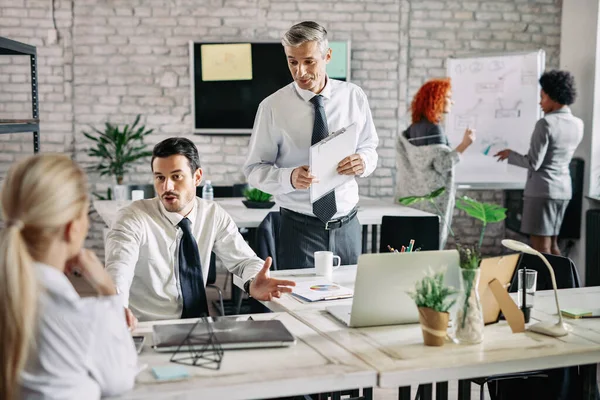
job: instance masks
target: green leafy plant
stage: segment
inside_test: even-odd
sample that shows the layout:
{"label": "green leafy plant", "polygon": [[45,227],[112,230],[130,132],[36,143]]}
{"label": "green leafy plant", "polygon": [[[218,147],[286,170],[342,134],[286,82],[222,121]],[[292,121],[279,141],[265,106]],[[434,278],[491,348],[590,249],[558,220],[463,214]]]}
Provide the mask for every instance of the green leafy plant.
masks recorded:
{"label": "green leafy plant", "polygon": [[256,202],[268,202],[271,200],[272,196],[271,194],[267,193],[255,188],[251,189],[248,189],[243,192],[244,197],[249,201]]}
{"label": "green leafy plant", "polygon": [[430,269],[429,273],[421,280],[416,283],[414,291],[408,292],[408,294],[415,302],[418,307],[427,307],[437,312],[446,313],[453,306],[457,299],[450,299],[448,298],[458,292],[451,287],[449,287],[444,284],[444,279],[445,271],[441,270],[435,273]]}
{"label": "green leafy plant", "polygon": [[441,187],[423,196],[409,196],[398,199],[398,202],[403,205],[408,206],[419,203],[423,201],[428,201],[436,210],[441,219],[443,220],[448,229],[450,234],[454,237],[454,232],[448,224],[442,212],[439,208],[435,202],[435,199],[444,193],[445,193],[446,189],[445,187]]}
{"label": "green leafy plant", "polygon": [[83,132],[84,136],[94,142],[94,147],[87,149],[87,154],[91,157],[99,159],[97,164],[91,167],[89,170],[99,172],[101,176],[109,175],[114,176],[117,184],[121,185],[125,174],[130,171],[133,165],[152,155],[151,151],[146,150],[146,145],[144,142],[144,138],[152,133],[153,129],[146,130],[145,125],[137,127],[141,116],[137,115],[133,125],[126,125],[122,130],[116,125],[106,122],[103,131],[92,127],[93,132]]}
{"label": "green leafy plant", "polygon": [[482,227],[478,244],[479,249],[481,247],[486,228],[488,224],[503,221],[506,217],[506,209],[495,204],[476,201],[466,196],[457,198],[456,205],[457,208],[466,212],[470,216],[477,219],[482,222]]}

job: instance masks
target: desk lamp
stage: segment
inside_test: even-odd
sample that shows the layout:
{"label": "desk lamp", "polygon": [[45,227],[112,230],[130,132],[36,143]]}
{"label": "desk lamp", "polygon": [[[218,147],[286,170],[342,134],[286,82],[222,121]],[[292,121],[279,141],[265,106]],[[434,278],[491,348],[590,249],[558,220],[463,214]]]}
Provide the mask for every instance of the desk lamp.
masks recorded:
{"label": "desk lamp", "polygon": [[528,245],[518,241],[507,239],[502,240],[502,245],[512,250],[533,255],[540,257],[550,272],[554,293],[556,304],[557,313],[559,319],[557,323],[554,323],[546,321],[541,321],[532,325],[527,329],[533,332],[555,337],[560,337],[568,334],[568,330],[566,326],[563,322],[559,304],[555,275],[552,267],[545,257],[539,252]]}

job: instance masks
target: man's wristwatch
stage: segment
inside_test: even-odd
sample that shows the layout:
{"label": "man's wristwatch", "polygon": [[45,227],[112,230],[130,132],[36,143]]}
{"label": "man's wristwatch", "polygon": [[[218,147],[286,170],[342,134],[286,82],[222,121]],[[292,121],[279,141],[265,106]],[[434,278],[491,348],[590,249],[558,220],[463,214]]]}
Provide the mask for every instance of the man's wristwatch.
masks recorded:
{"label": "man's wristwatch", "polygon": [[250,286],[252,282],[255,278],[253,278],[255,277],[251,278],[247,281],[245,282],[243,287],[245,292],[249,295],[250,295]]}

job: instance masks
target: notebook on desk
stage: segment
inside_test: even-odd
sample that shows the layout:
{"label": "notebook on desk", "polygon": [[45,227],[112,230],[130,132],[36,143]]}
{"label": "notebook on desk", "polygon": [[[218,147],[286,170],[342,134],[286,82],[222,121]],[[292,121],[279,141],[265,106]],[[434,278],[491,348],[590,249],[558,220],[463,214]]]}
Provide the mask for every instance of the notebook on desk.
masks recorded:
{"label": "notebook on desk", "polygon": [[[223,349],[242,349],[251,348],[284,347],[295,344],[295,338],[279,320],[254,321],[255,320],[239,321],[228,319],[222,319],[211,323],[215,337]],[[153,337],[154,349],[159,352],[171,352],[176,351],[178,347],[186,338],[196,322],[165,325],[153,325]],[[206,329],[202,329],[201,322],[190,339],[192,346],[196,343],[200,346],[206,337]],[[182,348],[183,351],[190,348]]]}

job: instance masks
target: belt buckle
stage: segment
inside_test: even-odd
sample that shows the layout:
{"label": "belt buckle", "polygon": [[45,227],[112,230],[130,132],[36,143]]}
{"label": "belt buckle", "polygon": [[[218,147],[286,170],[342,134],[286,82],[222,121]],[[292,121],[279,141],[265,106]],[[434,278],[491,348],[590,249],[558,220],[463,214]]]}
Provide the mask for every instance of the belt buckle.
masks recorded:
{"label": "belt buckle", "polygon": [[325,224],[325,230],[337,229],[335,228],[330,228],[329,226],[330,224],[334,224],[338,223],[341,225],[337,228],[341,227],[342,223],[342,219],[341,218],[337,218],[339,219],[331,220],[327,221]]}

